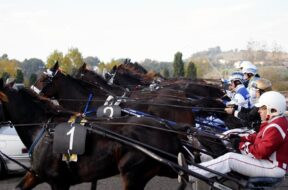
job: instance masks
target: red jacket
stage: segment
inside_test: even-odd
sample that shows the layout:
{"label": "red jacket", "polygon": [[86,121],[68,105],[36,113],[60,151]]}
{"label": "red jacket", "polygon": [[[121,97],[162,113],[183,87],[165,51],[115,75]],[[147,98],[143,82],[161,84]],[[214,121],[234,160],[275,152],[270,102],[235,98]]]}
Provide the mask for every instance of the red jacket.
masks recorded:
{"label": "red jacket", "polygon": [[287,169],[288,159],[288,135],[287,129],[288,131],[288,123],[287,119],[283,116],[277,117],[272,119],[271,121],[267,122],[261,124],[259,132],[256,134],[252,134],[245,137],[241,137],[241,141],[239,145],[239,148],[242,154],[248,155],[257,159],[267,159],[271,161],[280,167]]}

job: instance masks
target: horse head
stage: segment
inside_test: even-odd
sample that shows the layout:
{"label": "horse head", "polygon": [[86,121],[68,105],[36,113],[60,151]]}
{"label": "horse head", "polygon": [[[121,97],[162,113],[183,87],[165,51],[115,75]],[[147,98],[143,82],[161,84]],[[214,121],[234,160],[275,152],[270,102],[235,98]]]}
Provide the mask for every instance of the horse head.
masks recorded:
{"label": "horse head", "polygon": [[[48,99],[41,97],[32,91],[28,89],[24,88],[17,90],[12,87],[9,84],[4,86],[0,79],[0,99],[2,103],[3,111],[4,116],[6,121],[11,121],[15,126],[15,128],[25,146],[29,148],[33,142],[35,137],[40,129],[42,128],[42,122],[48,120],[52,115],[57,115],[59,110],[63,108],[54,106]],[[26,129],[29,128],[29,130]]]}
{"label": "horse head", "polygon": [[43,94],[43,89],[50,85],[50,84],[55,76],[59,73],[57,72],[61,73],[61,70],[59,69],[59,65],[58,61],[57,61],[52,68],[48,69],[41,74],[38,78],[40,78],[30,87],[35,93],[40,94],[44,95]]}
{"label": "horse head", "polygon": [[[146,86],[150,85],[152,81],[147,81],[147,79],[145,75],[147,74],[147,71],[144,72],[136,67],[136,69],[134,66],[130,66],[135,64],[127,63],[126,64],[122,64],[117,66],[114,66],[110,72],[110,73],[105,76],[106,80],[108,80],[111,85],[111,83],[127,88],[133,88],[136,86],[142,86],[142,85]],[[141,72],[138,71],[140,70]]]}

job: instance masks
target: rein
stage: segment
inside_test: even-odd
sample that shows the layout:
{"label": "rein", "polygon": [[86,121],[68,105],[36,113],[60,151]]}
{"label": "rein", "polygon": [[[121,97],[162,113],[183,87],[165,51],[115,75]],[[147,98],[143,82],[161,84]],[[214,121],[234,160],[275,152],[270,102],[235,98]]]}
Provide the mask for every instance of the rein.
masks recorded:
{"label": "rein", "polygon": [[[226,113],[224,110],[224,108],[211,108],[195,106],[184,106],[172,104],[168,104],[152,103],[151,102],[147,103],[143,102],[143,100],[148,100],[143,98],[141,99],[132,99],[128,98],[118,97],[116,98],[119,99],[126,101],[124,102],[134,102],[138,104],[148,105],[163,106],[178,108],[189,109],[195,109],[191,111],[211,111],[221,113]],[[87,99],[66,99],[62,98],[58,100],[61,101],[69,101],[73,102],[74,101],[87,102]],[[103,102],[107,99],[103,100],[105,99],[101,100],[92,100],[89,102]]]}
{"label": "rein", "polygon": [[31,173],[37,177],[38,175],[30,168],[21,163],[7,155],[8,154],[3,153],[0,149],[0,155],[4,156],[5,157],[9,160],[15,163],[27,171]]}

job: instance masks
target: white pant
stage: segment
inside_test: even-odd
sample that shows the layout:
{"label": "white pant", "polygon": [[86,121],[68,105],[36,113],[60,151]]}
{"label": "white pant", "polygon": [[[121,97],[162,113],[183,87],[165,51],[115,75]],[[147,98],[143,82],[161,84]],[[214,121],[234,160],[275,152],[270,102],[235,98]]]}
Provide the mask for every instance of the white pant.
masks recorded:
{"label": "white pant", "polygon": [[[282,177],[286,174],[285,170],[274,165],[274,164],[267,160],[260,160],[249,157],[248,156],[236,153],[226,153],[226,154],[215,159],[205,162],[201,163],[200,165],[224,174],[231,172],[229,171],[234,171],[239,173],[245,176],[252,177]],[[198,173],[209,178],[213,177],[218,175],[199,168],[195,166],[190,166],[189,164],[188,168],[193,171]]]}

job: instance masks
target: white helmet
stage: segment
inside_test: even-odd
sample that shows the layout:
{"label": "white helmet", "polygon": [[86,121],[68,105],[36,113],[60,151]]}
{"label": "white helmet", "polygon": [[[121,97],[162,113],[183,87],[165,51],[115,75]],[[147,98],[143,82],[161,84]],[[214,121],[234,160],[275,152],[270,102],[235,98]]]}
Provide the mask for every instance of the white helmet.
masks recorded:
{"label": "white helmet", "polygon": [[234,66],[237,68],[235,69],[242,69],[248,65],[252,64],[253,65],[250,61],[239,61],[235,63],[234,62]]}
{"label": "white helmet", "polygon": [[228,80],[229,80],[230,84],[232,81],[236,81],[237,80],[241,82],[242,84],[243,82],[243,73],[239,72],[233,72],[230,76]]}
{"label": "white helmet", "polygon": [[[286,110],[286,100],[284,96],[280,93],[275,91],[268,91],[261,95],[259,99],[259,102],[254,105],[257,107],[267,106],[267,114],[271,115],[272,116],[276,116],[284,114],[284,113]],[[273,108],[275,111],[276,112],[271,112],[272,110]]]}
{"label": "white helmet", "polygon": [[248,73],[246,74],[250,73],[254,75],[258,74],[257,73],[257,67],[251,63],[249,64],[247,64],[242,68],[242,72],[243,74]]}

